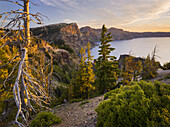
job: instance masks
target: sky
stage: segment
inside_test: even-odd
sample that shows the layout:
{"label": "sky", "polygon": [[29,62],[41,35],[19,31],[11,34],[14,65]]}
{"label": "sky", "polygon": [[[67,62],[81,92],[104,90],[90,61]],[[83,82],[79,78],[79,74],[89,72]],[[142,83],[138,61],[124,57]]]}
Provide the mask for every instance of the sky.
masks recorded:
{"label": "sky", "polygon": [[[48,19],[44,17],[43,25],[53,24],[60,23],[70,23],[74,22],[78,24],[79,27],[89,26],[93,28],[101,28],[104,23],[108,29],[111,27],[120,28],[128,31],[143,32],[170,32],[170,0],[31,0],[35,3],[39,5],[37,6],[32,5],[34,4],[30,4],[30,9],[31,13],[39,12],[44,15],[48,17]],[[10,3],[6,2],[0,0],[0,13],[6,11],[13,10],[19,8],[18,6]],[[36,27],[40,25],[38,25],[31,23],[31,27]],[[3,22],[1,17],[0,22]]]}

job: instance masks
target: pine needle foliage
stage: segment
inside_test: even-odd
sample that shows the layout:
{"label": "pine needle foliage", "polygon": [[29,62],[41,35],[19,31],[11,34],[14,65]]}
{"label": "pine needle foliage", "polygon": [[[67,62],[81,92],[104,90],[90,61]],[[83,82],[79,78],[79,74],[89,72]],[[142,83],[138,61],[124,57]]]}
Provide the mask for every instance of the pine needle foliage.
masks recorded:
{"label": "pine needle foliage", "polygon": [[117,76],[119,72],[118,66],[118,62],[116,61],[116,57],[114,56],[110,56],[110,53],[116,48],[112,48],[110,44],[108,43],[113,41],[112,38],[111,33],[107,33],[107,28],[103,24],[101,36],[100,42],[101,40],[101,45],[98,47],[100,48],[99,52],[99,56],[95,64],[96,70],[96,77],[97,75],[96,83],[97,91],[99,91],[99,94],[102,94],[112,89],[116,86]]}
{"label": "pine needle foliage", "polygon": [[95,77],[93,70],[92,59],[93,61],[90,50],[91,46],[89,42],[87,45],[87,55],[84,48],[82,47],[80,51],[80,57],[81,55],[80,61],[79,68],[76,74],[76,76],[75,81],[74,79],[70,85],[70,93],[73,97],[74,98],[88,98],[90,97],[90,93],[95,89],[95,87],[91,85],[94,83]]}
{"label": "pine needle foliage", "polygon": [[170,85],[158,82],[153,83],[151,82],[141,81],[139,82],[132,82],[131,81],[130,86],[122,86],[105,94],[104,98],[107,99],[100,103],[96,110],[97,112],[98,117],[97,124],[98,127],[169,127],[170,125],[169,117],[170,105],[169,107],[170,101],[169,97],[170,95]]}
{"label": "pine needle foliage", "polygon": [[35,119],[33,120],[32,121],[30,125],[30,127],[47,127],[48,126],[49,127],[53,124],[58,124],[62,122],[61,119],[51,112],[47,112],[46,111],[39,113]]}
{"label": "pine needle foliage", "polygon": [[129,57],[126,57],[123,63],[123,66],[121,70],[121,77],[124,79],[120,82],[122,82],[122,84],[127,85],[129,85],[131,81],[137,81],[139,76],[140,76],[142,69],[142,62],[139,60],[135,60],[135,57],[131,55],[127,56]]}

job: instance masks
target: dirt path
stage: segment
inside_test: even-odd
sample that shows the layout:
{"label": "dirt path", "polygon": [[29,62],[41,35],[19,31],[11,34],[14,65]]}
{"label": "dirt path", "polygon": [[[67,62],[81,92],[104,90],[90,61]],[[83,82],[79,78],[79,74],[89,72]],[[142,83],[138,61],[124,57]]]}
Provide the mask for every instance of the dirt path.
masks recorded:
{"label": "dirt path", "polygon": [[54,108],[56,114],[62,119],[62,123],[58,125],[54,125],[51,127],[96,127],[96,120],[97,112],[96,114],[95,109],[100,102],[103,101],[103,96],[98,96],[100,97],[96,97],[89,100],[90,102],[91,103],[87,103],[81,106],[80,107],[81,102],[71,103],[64,104],[58,107]]}
{"label": "dirt path", "polygon": [[153,81],[158,80],[164,83],[170,84],[170,79],[165,79],[166,76],[170,75],[170,70],[165,70],[159,69],[158,71],[158,75],[153,79],[150,80]]}

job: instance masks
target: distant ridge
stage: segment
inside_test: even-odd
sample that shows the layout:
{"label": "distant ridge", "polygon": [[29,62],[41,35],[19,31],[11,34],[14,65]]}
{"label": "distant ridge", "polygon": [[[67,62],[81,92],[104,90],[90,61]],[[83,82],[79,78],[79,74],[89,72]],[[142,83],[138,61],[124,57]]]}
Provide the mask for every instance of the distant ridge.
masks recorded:
{"label": "distant ridge", "polygon": [[[112,35],[114,40],[127,40],[135,38],[150,37],[170,37],[170,32],[134,32],[124,31],[123,29],[119,29],[111,27],[111,28],[108,29],[108,32],[111,32],[111,36]],[[100,37],[101,29],[95,29],[88,26],[80,28],[80,30],[82,33],[83,34],[88,38],[89,38],[94,41],[99,41],[100,39]]]}
{"label": "distant ridge", "polygon": [[[71,47],[75,52],[78,52],[81,47],[84,46],[89,42],[92,44],[92,48],[95,44],[93,43],[101,40],[100,39],[101,29],[98,29],[92,28],[88,26],[80,28],[78,26],[76,23],[71,23],[69,24],[65,23],[62,23],[58,24],[53,24],[40,27],[32,28],[31,27],[32,35],[37,36],[45,40],[55,44],[58,45],[67,45]],[[114,40],[127,40],[135,38],[150,37],[170,37],[170,32],[134,32],[124,31],[123,29],[119,29],[112,27],[108,29],[108,32],[111,32],[111,36],[112,35]]]}

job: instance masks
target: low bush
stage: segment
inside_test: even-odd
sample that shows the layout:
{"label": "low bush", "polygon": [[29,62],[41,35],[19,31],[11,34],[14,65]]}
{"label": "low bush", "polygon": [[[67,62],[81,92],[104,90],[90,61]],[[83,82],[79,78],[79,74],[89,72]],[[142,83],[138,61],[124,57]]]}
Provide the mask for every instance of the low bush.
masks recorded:
{"label": "low bush", "polygon": [[165,81],[167,79],[170,79],[170,75],[168,75],[164,77]]}
{"label": "low bush", "polygon": [[35,119],[33,120],[32,121],[30,127],[49,127],[53,124],[57,124],[61,123],[61,119],[55,115],[51,112],[47,112],[46,111],[39,113]]}
{"label": "low bush", "polygon": [[170,70],[170,62],[167,62],[169,63],[165,63],[163,66],[163,69],[166,70]]}
{"label": "low bush", "polygon": [[100,127],[153,127],[157,127],[162,126],[166,127],[170,126],[169,115],[170,117],[170,97],[169,99],[170,93],[170,84],[166,84],[158,82],[153,83],[149,83],[142,81],[138,82],[132,82],[129,86],[121,87],[111,91],[105,94],[105,100],[97,107],[96,112],[97,110],[98,119],[97,126]]}
{"label": "low bush", "polygon": [[79,99],[73,99],[69,101],[70,103],[79,102],[83,100],[82,98],[77,98]]}
{"label": "low bush", "polygon": [[91,101],[87,100],[82,102],[78,105],[81,106],[85,104],[90,103],[90,102]]}

